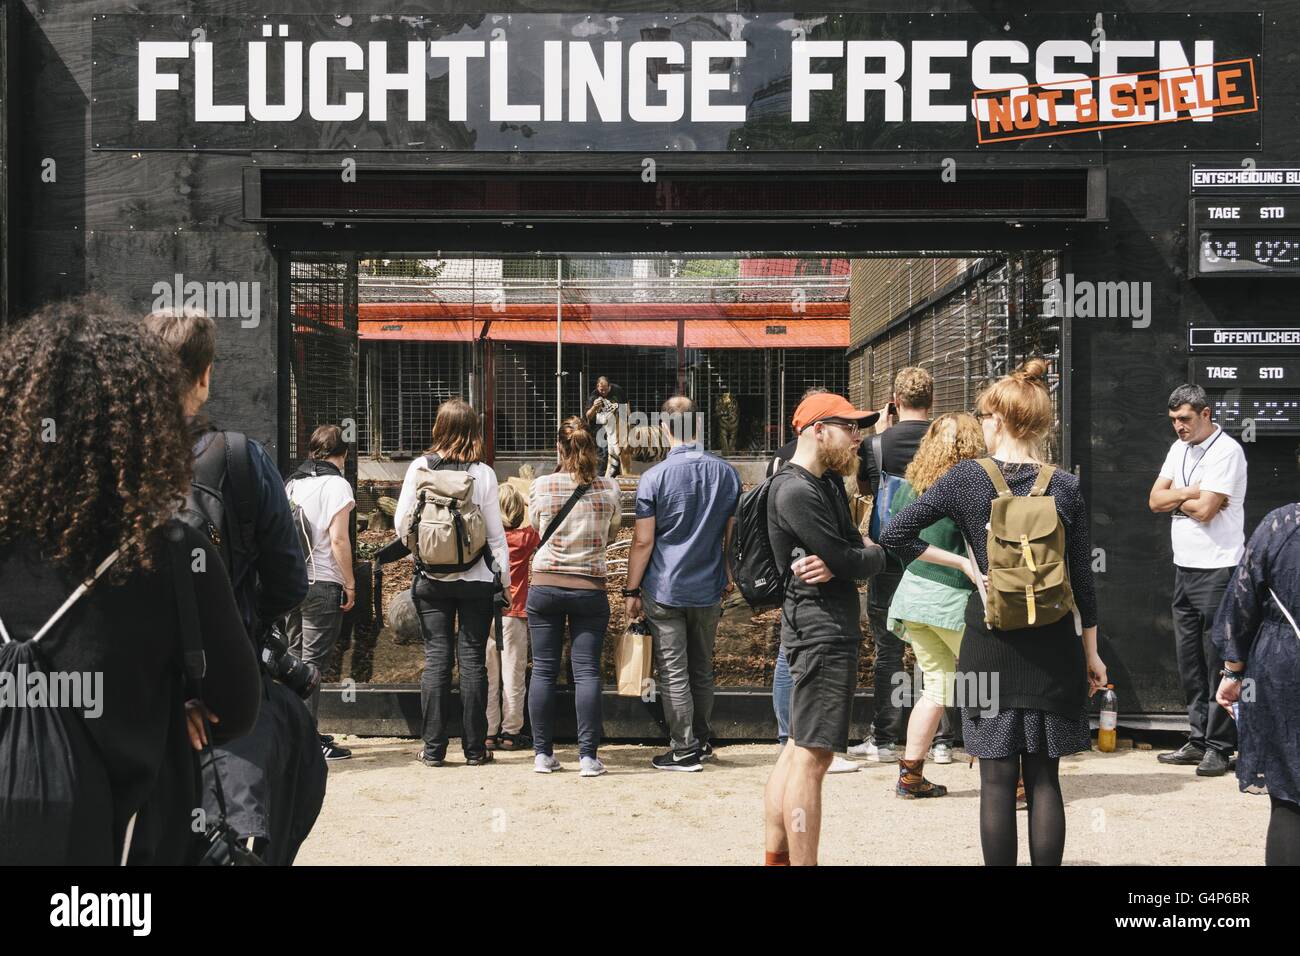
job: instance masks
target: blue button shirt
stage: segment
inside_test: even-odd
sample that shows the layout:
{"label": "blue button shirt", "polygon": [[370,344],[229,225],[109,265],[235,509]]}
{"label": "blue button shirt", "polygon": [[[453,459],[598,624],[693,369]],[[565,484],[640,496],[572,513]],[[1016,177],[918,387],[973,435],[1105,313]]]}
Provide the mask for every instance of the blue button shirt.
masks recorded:
{"label": "blue button shirt", "polygon": [[640,587],[655,603],[676,607],[709,607],[719,602],[727,581],[722,542],[728,521],[734,516],[741,489],[740,477],[732,466],[718,457],[701,450],[697,442],[673,447],[664,461],[652,467],[639,478],[635,512],[637,518],[655,518],[655,543]]}

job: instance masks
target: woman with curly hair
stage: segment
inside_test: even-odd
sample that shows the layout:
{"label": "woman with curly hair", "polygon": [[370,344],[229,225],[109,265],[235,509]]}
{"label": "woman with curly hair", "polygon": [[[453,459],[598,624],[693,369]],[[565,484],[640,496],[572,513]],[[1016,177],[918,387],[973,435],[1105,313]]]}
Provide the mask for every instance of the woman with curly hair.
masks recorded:
{"label": "woman with curly hair", "polygon": [[[96,700],[81,713],[64,709],[77,785],[69,806],[23,807],[7,801],[0,786],[0,864],[184,863],[189,860],[191,809],[199,804],[195,755],[205,736],[202,720],[187,717],[175,574],[192,578],[206,656],[203,704],[211,714],[213,738],[224,740],[248,732],[260,702],[258,670],[218,554],[201,534],[172,519],[190,485],[190,444],[179,400],[177,360],[105,299],[87,297],[47,306],[0,336],[0,408],[0,453],[6,465],[0,476],[0,671],[37,655],[50,675],[93,675]],[[189,567],[174,562],[165,535],[179,536]],[[0,778],[21,772],[23,753],[7,755]],[[51,819],[58,819],[61,836],[52,846],[32,834],[49,834]],[[89,585],[61,615],[57,613],[81,583]],[[15,714],[0,706],[0,734]]]}
{"label": "woman with curly hair", "polygon": [[[924,681],[922,695],[914,704],[907,726],[906,750],[900,763],[895,795],[905,798],[944,797],[947,788],[923,778],[924,762],[946,708],[954,706],[954,680],[966,609],[973,586],[963,572],[927,562],[913,561],[905,570],[888,609],[888,627],[911,645]],[[890,505],[893,514],[920,496],[957,462],[982,456],[985,450],[979,422],[968,413],[947,413],[932,420]],[[950,518],[944,517],[919,534],[926,543],[965,555],[961,532]]]}

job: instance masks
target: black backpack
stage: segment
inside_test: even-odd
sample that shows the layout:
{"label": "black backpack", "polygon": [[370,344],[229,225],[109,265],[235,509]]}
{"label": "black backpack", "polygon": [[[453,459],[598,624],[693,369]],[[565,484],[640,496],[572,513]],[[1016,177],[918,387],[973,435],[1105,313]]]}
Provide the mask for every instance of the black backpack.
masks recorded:
{"label": "black backpack", "polygon": [[[135,817],[128,824],[124,847],[113,845],[114,818],[108,769],[85,724],[85,717],[74,710],[49,706],[10,706],[11,701],[0,707],[0,809],[0,866],[101,864],[111,859],[126,859]],[[101,563],[92,577],[82,583],[27,642],[11,638],[0,621],[0,674],[9,675],[8,685],[26,697],[32,677],[44,675],[46,688],[55,686],[48,673],[48,663],[38,644],[118,557],[116,549]]]}
{"label": "black backpack", "polygon": [[[218,431],[215,437],[194,460],[190,492],[178,518],[198,530],[209,539],[220,554],[233,588],[238,589],[246,574],[253,568],[257,555],[252,467],[247,437],[237,432]],[[233,502],[226,502],[221,489],[228,474]]]}
{"label": "black backpack", "polygon": [[787,574],[783,572],[773,552],[768,532],[768,500],[772,484],[778,475],[774,474],[755,487],[740,496],[736,513],[736,524],[728,557],[732,576],[743,598],[756,611],[768,610],[783,605]]}

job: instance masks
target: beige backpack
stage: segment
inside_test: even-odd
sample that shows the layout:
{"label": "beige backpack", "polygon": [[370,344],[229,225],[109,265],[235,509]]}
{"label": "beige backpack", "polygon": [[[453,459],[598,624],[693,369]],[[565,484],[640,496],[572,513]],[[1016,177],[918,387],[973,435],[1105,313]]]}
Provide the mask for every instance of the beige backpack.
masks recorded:
{"label": "beige backpack", "polygon": [[417,470],[415,478],[416,502],[404,539],[422,572],[447,573],[467,570],[483,556],[486,546],[486,527],[483,515],[473,499],[474,479],[464,463],[446,462],[431,454]]}
{"label": "beige backpack", "polygon": [[1053,465],[1042,465],[1028,496],[1018,497],[1011,491],[993,459],[978,459],[998,493],[991,503],[987,540],[988,566],[988,588],[985,600],[987,625],[1000,630],[1017,630],[1053,623],[1074,610],[1074,600],[1067,572],[1065,531],[1056,510],[1054,497],[1044,494],[1055,469]]}

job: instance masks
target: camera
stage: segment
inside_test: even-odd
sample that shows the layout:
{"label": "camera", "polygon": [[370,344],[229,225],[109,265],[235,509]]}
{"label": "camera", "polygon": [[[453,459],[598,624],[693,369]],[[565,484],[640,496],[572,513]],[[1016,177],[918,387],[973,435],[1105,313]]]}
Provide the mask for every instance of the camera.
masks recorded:
{"label": "camera", "polygon": [[290,654],[278,625],[273,623],[264,636],[260,652],[260,657],[263,668],[272,678],[283,683],[306,701],[321,683],[321,675],[319,670],[314,664],[302,661]]}

